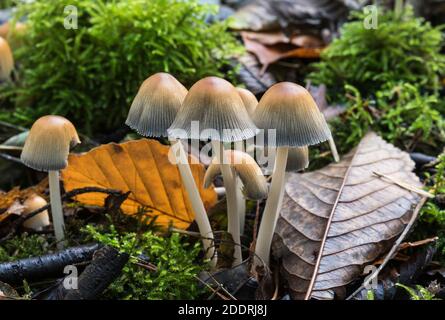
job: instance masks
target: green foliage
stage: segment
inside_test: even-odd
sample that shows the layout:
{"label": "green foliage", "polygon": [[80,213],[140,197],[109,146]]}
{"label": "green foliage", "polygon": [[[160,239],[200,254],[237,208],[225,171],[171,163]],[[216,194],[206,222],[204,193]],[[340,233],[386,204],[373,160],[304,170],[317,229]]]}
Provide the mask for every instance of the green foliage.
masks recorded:
{"label": "green foliage", "polygon": [[[184,241],[182,237],[177,234],[173,234],[167,238],[157,236],[151,231],[140,234],[134,233],[118,233],[114,225],[110,226],[108,232],[102,232],[89,224],[84,230],[95,239],[103,243],[117,248],[122,252],[130,253],[131,259],[124,268],[122,274],[108,289],[105,296],[112,299],[195,299],[204,293],[204,289],[198,286],[197,276],[200,271],[204,270],[205,264],[196,261],[201,248],[199,243],[192,245]],[[139,260],[140,254],[147,258],[150,264]],[[145,264],[146,268],[140,266]]]}
{"label": "green foliage", "polygon": [[16,53],[16,59],[20,64],[20,82],[17,87],[5,89],[2,94],[3,98],[12,96],[15,100],[15,107],[2,116],[28,126],[38,117],[45,114],[57,114],[67,116],[78,128],[87,133],[103,133],[122,126],[132,100],[143,80],[153,73],[164,71],[172,74],[185,84],[189,85],[207,75],[223,76],[222,69],[229,68],[230,58],[242,50],[236,40],[227,30],[227,22],[207,23],[206,18],[217,9],[212,6],[199,4],[197,0],[186,1],[178,0],[73,0],[68,3],[78,9],[78,29],[65,29],[64,22],[70,12],[63,12],[67,2],[63,0],[38,0],[20,6],[16,17],[27,15],[28,26],[23,45]]}
{"label": "green foliage", "polygon": [[408,6],[399,17],[393,11],[386,11],[379,7],[378,24],[377,29],[366,29],[363,22],[366,16],[363,12],[352,13],[352,21],[343,25],[340,38],[334,40],[322,54],[322,61],[315,64],[315,70],[309,77],[316,84],[326,84],[331,93],[337,93],[336,98],[343,98],[344,86],[348,84],[356,87],[365,98],[373,94],[389,83],[405,82],[415,84],[424,88],[437,89],[439,84],[439,75],[443,74],[445,66],[445,55],[440,53],[442,45],[442,36],[441,29],[433,27],[423,19],[414,17],[412,8]]}
{"label": "green foliage", "polygon": [[7,262],[42,255],[47,253],[49,246],[47,240],[44,236],[35,234],[30,234],[24,233],[4,242],[0,247],[0,262]]}
{"label": "green foliage", "polygon": [[415,289],[404,285],[399,283],[395,284],[399,287],[403,288],[409,295],[411,300],[441,300],[434,297],[436,296],[426,288],[425,288],[420,285],[415,285]]}
{"label": "green foliage", "polygon": [[348,107],[346,113],[334,121],[335,133],[341,151],[347,151],[352,147],[371,129],[377,132],[388,141],[406,150],[422,149],[424,151],[435,151],[440,148],[445,140],[445,121],[442,115],[445,110],[444,105],[439,103],[437,95],[421,94],[419,87],[406,83],[401,83],[392,87],[384,88],[375,92],[375,99],[364,99],[358,89],[350,85],[345,85],[346,94],[349,98]]}

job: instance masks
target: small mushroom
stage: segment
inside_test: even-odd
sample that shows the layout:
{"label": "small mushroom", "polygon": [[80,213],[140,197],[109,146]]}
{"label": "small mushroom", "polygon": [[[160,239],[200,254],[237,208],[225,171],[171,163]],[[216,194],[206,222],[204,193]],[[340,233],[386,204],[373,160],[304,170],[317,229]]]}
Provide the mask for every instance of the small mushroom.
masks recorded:
{"label": "small mushroom", "polygon": [[8,43],[4,38],[0,37],[0,81],[9,81],[11,73],[14,68],[14,61],[11,49]]}
{"label": "small mushroom", "polygon": [[[242,257],[240,242],[240,230],[237,206],[237,196],[235,188],[229,187],[236,184],[235,175],[224,154],[224,141],[229,143],[246,140],[255,136],[258,130],[250,118],[242,100],[235,87],[226,80],[215,77],[207,77],[196,82],[189,91],[177,116],[168,131],[170,136],[178,138],[184,138],[202,140],[211,140],[213,155],[217,157],[220,164],[227,195],[228,219],[228,231],[232,236],[235,243],[234,250],[234,265],[241,263]],[[194,130],[193,124],[199,124],[199,130]]]}
{"label": "small mushroom", "polygon": [[[331,139],[332,135],[323,116],[311,95],[304,87],[288,82],[281,82],[268,89],[261,99],[252,118],[258,127],[265,130],[274,129],[276,134],[275,146],[272,141],[268,141],[268,147],[277,147],[276,156],[269,195],[266,204],[260,226],[255,250],[256,256],[262,259],[254,259],[254,270],[263,260],[268,266],[271,245],[273,234],[282,203],[284,193],[285,177],[289,148],[302,147],[319,143]],[[305,164],[302,161],[298,167]]]}
{"label": "small mushroom", "polygon": [[[180,108],[187,93],[187,89],[175,78],[171,75],[166,73],[156,73],[145,80],[141,86],[131,106],[126,122],[126,124],[143,136],[154,137],[164,137],[168,136],[167,129],[173,122]],[[216,257],[214,246],[214,237],[208,217],[190,168],[187,156],[179,139],[172,142],[172,148],[178,151],[172,153],[176,158],[174,159],[178,167],[184,185],[189,197],[201,235],[206,258],[211,259],[212,266],[216,266]]]}
{"label": "small mushroom", "polygon": [[68,164],[67,160],[70,148],[80,143],[80,141],[75,128],[71,122],[63,117],[50,115],[39,118],[35,123],[30,130],[21,154],[21,161],[27,166],[35,170],[48,171],[51,207],[51,211],[56,239],[58,248],[62,249],[64,245],[64,222],[60,192],[59,175],[59,170],[64,169]]}
{"label": "small mushroom", "polygon": [[[245,219],[245,197],[254,200],[259,200],[267,197],[268,189],[267,182],[260,168],[254,159],[248,154],[244,152],[235,150],[225,150],[226,157],[230,159],[230,164],[236,175],[237,182],[236,186],[228,187],[229,188],[237,188],[237,197],[238,213],[240,228],[240,233],[243,235]],[[207,170],[204,179],[204,187],[207,188],[211,184],[215,177],[221,174],[221,167],[216,158],[214,158]],[[240,207],[244,208],[244,212],[241,212]]]}
{"label": "small mushroom", "polygon": [[[42,229],[50,224],[48,212],[49,211],[45,210],[28,219],[23,223],[24,227],[38,231],[41,231]],[[47,201],[41,197],[36,194],[33,194],[25,200],[23,204],[24,208],[23,214],[26,215],[30,213],[47,205]]]}
{"label": "small mushroom", "polygon": [[[236,150],[225,150],[226,157],[230,159],[230,165],[240,179],[243,185],[243,191],[247,198],[253,200],[259,200],[267,198],[268,189],[266,180],[260,168],[254,159],[248,154],[244,152]],[[221,174],[221,167],[216,158],[214,158],[207,170],[204,179],[204,187],[207,188],[212,182],[216,176]]]}
{"label": "small mushroom", "polygon": [[252,116],[258,104],[258,101],[254,94],[250,91],[246,89],[237,87],[238,88],[236,88],[239,94],[243,101],[245,107],[249,115]]}

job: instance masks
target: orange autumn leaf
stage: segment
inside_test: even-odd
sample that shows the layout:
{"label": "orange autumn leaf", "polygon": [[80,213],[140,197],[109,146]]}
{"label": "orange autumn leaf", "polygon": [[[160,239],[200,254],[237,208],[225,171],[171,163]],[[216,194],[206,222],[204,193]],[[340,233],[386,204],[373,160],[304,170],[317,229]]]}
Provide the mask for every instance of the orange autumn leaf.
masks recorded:
{"label": "orange autumn leaf", "polygon": [[[141,139],[120,144],[113,143],[100,146],[84,154],[71,154],[68,160],[69,164],[67,168],[62,171],[62,177],[65,189],[67,192],[77,188],[92,187],[99,187],[109,189],[114,189],[126,192],[130,191],[129,197],[121,206],[122,211],[127,214],[135,214],[142,206],[150,209],[146,214],[151,217],[157,216],[156,223],[161,226],[168,226],[171,222],[174,227],[185,229],[194,219],[194,214],[185,189],[181,181],[181,177],[177,166],[171,163],[168,158],[169,147],[165,146],[154,140]],[[192,164],[191,169],[205,206],[208,209],[216,203],[217,197],[213,187],[206,189],[202,187],[204,172],[204,167],[200,164]],[[87,205],[103,206],[107,194],[91,193],[75,196],[76,200]]]}

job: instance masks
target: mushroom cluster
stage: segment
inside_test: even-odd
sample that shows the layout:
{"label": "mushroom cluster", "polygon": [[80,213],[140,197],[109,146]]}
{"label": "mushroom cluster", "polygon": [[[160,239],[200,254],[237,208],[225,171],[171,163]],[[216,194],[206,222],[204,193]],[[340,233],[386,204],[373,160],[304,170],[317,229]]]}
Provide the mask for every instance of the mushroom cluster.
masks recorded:
{"label": "mushroom cluster", "polygon": [[[212,160],[205,173],[204,188],[210,187],[216,176],[223,175],[227,205],[227,231],[231,236],[234,244],[233,265],[243,262],[241,238],[243,232],[247,199],[258,200],[267,199],[258,232],[252,269],[255,273],[259,266],[268,266],[272,238],[283,199],[287,170],[297,171],[305,169],[309,164],[308,145],[329,141],[334,160],[339,160],[329,127],[311,95],[305,88],[291,82],[281,82],[268,89],[259,102],[251,92],[242,88],[236,88],[226,80],[215,77],[209,77],[199,80],[188,90],[169,73],[157,73],[146,79],[141,85],[132,103],[125,123],[139,134],[146,137],[168,137],[171,143],[169,159],[176,164],[189,198],[200,233],[205,254],[212,267],[216,267],[217,259],[214,234],[197,186],[190,168],[188,152],[184,149],[190,139],[207,142],[212,153]],[[44,116],[36,121],[29,132],[21,157],[22,163],[34,169],[48,172],[49,179],[52,221],[59,249],[64,246],[64,223],[59,182],[59,171],[67,166],[69,149],[80,142],[73,124],[63,117],[55,116]],[[264,175],[265,169],[260,167],[252,154],[261,149],[269,156],[274,155],[270,187]],[[27,222],[39,227],[49,224],[47,212]],[[273,136],[265,136],[263,143],[258,143],[258,134],[271,132]],[[44,205],[44,199],[32,199],[39,204]]]}

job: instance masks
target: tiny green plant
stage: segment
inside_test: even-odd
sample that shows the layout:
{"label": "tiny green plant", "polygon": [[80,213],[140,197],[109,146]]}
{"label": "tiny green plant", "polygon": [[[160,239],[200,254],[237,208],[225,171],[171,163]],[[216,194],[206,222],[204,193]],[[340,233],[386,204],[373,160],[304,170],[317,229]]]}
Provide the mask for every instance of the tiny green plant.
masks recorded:
{"label": "tiny green plant", "polygon": [[130,260],[124,268],[122,274],[109,288],[104,297],[115,299],[156,299],[196,299],[206,292],[197,279],[199,272],[205,269],[206,264],[198,261],[198,256],[201,250],[200,243],[191,244],[178,234],[174,233],[169,237],[161,237],[150,231],[139,234],[131,232],[118,233],[114,225],[110,225],[108,231],[101,230],[88,224],[85,230],[92,238],[104,244],[112,246],[130,255]]}
{"label": "tiny green plant", "polygon": [[406,82],[415,84],[434,91],[439,87],[439,78],[445,68],[445,56],[441,52],[443,37],[440,27],[433,27],[423,19],[415,17],[411,7],[407,6],[400,14],[379,7],[378,14],[378,28],[366,28],[363,22],[366,13],[360,12],[353,12],[352,21],[343,25],[338,39],[334,40],[322,54],[322,61],[314,65],[315,70],[309,77],[316,84],[325,84],[330,90],[331,94],[335,94],[335,98],[342,100],[346,83],[355,87],[366,97],[374,94],[388,83]]}
{"label": "tiny green plant", "polygon": [[14,261],[20,259],[28,258],[42,255],[48,252],[51,247],[47,240],[43,235],[33,234],[29,234],[25,232],[10,239],[4,242],[0,247],[0,262],[7,262]]}
{"label": "tiny green plant", "polygon": [[411,300],[441,300],[434,297],[436,296],[426,288],[420,285],[416,285],[415,288],[412,288],[402,284],[399,283],[395,284],[399,287],[404,289],[409,295]]}
{"label": "tiny green plant", "polygon": [[[27,28],[22,40],[23,44],[14,54],[19,66],[19,82],[13,87],[4,87],[0,97],[12,102],[9,110],[1,112],[0,117],[28,126],[41,115],[56,114],[68,117],[84,134],[108,133],[122,126],[131,103],[142,81],[152,74],[163,71],[171,73],[185,85],[191,85],[197,80],[208,75],[224,76],[223,70],[231,70],[231,57],[243,51],[234,36],[227,31],[227,22],[208,23],[207,18],[216,11],[216,7],[202,4],[197,0],[186,1],[178,0],[95,0],[74,0],[69,2],[70,7],[76,8],[76,12],[66,12],[67,0],[38,0],[18,5],[16,19],[27,16]],[[66,18],[75,13],[78,27],[66,28]]]}

